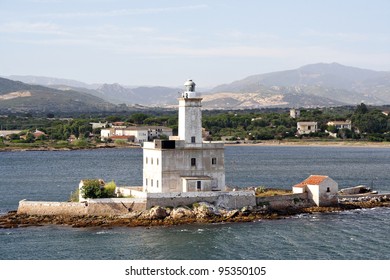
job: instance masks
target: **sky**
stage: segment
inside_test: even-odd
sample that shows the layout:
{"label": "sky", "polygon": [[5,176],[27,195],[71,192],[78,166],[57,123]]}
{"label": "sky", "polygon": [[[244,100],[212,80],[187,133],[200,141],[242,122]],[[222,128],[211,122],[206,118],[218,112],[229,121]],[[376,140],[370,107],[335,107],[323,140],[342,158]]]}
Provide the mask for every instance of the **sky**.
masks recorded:
{"label": "sky", "polygon": [[390,72],[390,1],[386,0],[289,0],[243,0],[239,1],[227,0],[192,1],[182,0],[137,1],[133,0],[0,0],[0,76],[19,75],[31,75],[73,79],[88,83],[119,83],[125,85],[145,85],[180,86],[188,79],[192,79],[201,87],[210,87],[235,81],[252,75],[298,68],[306,64],[335,62],[350,66]]}

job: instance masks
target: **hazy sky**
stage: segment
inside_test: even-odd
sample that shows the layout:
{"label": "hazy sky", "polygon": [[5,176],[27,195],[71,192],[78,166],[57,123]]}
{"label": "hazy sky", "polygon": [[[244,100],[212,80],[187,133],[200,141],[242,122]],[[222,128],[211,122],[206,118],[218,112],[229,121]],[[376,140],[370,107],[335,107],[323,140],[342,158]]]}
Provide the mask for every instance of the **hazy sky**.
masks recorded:
{"label": "hazy sky", "polygon": [[237,80],[250,75],[297,68],[306,64],[321,62],[333,62],[369,69],[390,71],[390,0],[384,0],[289,0],[243,0],[239,1],[221,0],[198,1],[176,0],[157,1],[109,0],[0,0],[0,75],[35,75],[74,79],[90,83],[116,82],[127,85],[150,85],[181,86],[186,79],[191,78],[201,87],[212,86]]}

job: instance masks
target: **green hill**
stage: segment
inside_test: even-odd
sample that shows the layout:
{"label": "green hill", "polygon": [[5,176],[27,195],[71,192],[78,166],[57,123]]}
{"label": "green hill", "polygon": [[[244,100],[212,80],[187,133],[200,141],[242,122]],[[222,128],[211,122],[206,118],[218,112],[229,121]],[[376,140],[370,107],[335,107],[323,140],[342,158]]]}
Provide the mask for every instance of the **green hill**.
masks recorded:
{"label": "green hill", "polygon": [[107,102],[102,99],[87,93],[70,90],[65,91],[49,88],[43,86],[26,84],[21,82],[0,78],[0,112],[5,113],[37,112],[40,113],[53,112],[57,113],[72,112],[96,112],[101,111],[112,110],[116,107],[112,104]]}

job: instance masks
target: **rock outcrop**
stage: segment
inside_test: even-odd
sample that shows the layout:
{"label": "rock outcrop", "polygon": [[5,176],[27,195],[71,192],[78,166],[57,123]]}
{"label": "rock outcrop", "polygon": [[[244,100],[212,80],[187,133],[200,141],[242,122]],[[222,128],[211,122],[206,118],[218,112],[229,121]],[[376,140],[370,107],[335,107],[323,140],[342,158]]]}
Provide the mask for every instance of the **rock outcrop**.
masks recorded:
{"label": "rock outcrop", "polygon": [[191,208],[186,206],[182,206],[175,208],[166,208],[157,206],[145,211],[134,211],[124,215],[112,216],[91,216],[87,215],[83,216],[55,215],[36,215],[18,214],[14,210],[0,217],[0,228],[10,228],[34,226],[55,225],[66,225],[74,227],[108,227],[125,226],[129,227],[142,226],[166,226],[182,224],[199,223],[243,222],[248,222],[263,219],[279,219],[288,216],[305,213],[332,212],[363,208],[386,207],[390,207],[390,200],[382,198],[375,198],[367,201],[349,202],[340,203],[337,207],[317,207],[295,208],[289,208],[282,210],[271,210],[260,207],[244,207],[240,209],[228,210],[206,202],[196,203]]}

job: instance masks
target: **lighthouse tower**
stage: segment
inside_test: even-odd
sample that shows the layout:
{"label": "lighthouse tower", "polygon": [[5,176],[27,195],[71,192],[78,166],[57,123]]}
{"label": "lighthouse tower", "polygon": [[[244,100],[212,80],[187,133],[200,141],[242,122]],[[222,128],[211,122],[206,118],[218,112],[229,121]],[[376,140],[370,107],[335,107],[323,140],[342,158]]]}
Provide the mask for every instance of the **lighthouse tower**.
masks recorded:
{"label": "lighthouse tower", "polygon": [[203,142],[202,137],[202,125],[201,104],[202,98],[198,96],[195,90],[195,83],[191,80],[187,80],[184,85],[185,89],[179,100],[179,127],[178,136],[170,137],[169,140],[162,140],[156,139],[152,142],[143,142],[143,191],[150,193],[176,193],[187,192],[222,191],[226,190],[225,183],[224,156],[224,144],[220,142]]}
{"label": "lighthouse tower", "polygon": [[184,140],[186,144],[191,144],[195,146],[198,144],[202,144],[202,125],[201,106],[201,102],[202,98],[199,97],[196,92],[195,89],[196,84],[191,80],[187,80],[184,85],[185,90],[182,94],[181,98],[179,98],[179,139]]}

